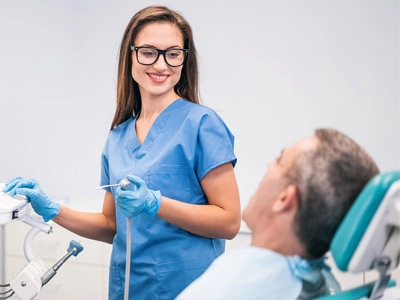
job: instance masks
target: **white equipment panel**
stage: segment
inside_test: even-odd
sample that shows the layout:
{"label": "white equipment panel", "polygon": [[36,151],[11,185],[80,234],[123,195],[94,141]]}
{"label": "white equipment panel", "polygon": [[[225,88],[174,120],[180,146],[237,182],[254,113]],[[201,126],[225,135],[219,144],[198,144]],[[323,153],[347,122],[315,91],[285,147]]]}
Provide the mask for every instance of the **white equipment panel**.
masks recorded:
{"label": "white equipment panel", "polygon": [[27,204],[29,204],[25,197],[17,195],[12,197],[7,193],[2,192],[3,186],[4,188],[4,183],[0,183],[0,225],[7,224],[16,219],[27,213],[29,208]]}

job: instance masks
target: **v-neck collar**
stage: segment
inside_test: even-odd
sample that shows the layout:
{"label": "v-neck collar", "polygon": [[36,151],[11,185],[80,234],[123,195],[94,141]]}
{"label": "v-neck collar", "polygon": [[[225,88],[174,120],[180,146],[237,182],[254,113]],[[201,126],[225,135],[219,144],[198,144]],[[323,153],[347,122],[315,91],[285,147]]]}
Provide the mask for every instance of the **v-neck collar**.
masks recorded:
{"label": "v-neck collar", "polygon": [[137,137],[136,128],[136,123],[139,113],[134,117],[131,123],[127,132],[128,145],[131,152],[138,151],[137,155],[144,155],[152,146],[157,137],[162,133],[165,126],[171,117],[173,117],[176,110],[180,110],[186,103],[188,101],[181,99],[183,98],[179,98],[173,102],[160,113],[154,121],[151,127],[148,132],[146,137],[142,145]]}

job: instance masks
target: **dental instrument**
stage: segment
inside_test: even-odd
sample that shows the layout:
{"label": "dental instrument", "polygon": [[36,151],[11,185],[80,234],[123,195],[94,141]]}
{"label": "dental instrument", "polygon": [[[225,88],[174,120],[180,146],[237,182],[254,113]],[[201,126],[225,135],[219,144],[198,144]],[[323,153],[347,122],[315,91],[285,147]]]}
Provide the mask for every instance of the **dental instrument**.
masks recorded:
{"label": "dental instrument", "polygon": [[24,300],[30,300],[37,296],[41,288],[49,282],[56,274],[59,268],[65,263],[68,258],[72,256],[76,256],[83,250],[83,246],[73,240],[70,243],[66,254],[57,261],[48,271],[42,259],[35,258],[26,265],[20,273],[10,282],[10,286],[14,292]]}
{"label": "dental instrument", "polygon": [[130,181],[127,179],[122,179],[119,183],[106,185],[100,186],[95,189],[99,190],[97,189],[102,189],[108,187],[114,187],[119,186],[123,188],[124,188],[130,185]]}
{"label": "dental instrument", "polygon": [[83,250],[83,246],[77,242],[73,240],[72,239],[67,250],[67,253],[56,262],[41,278],[42,285],[44,285],[48,283],[54,276],[57,272],[58,270],[66,261],[68,259],[72,256],[76,256]]}
{"label": "dental instrument", "polygon": [[24,253],[28,263],[8,284],[0,284],[0,288],[9,288],[0,294],[0,299],[8,299],[15,294],[23,300],[32,300],[38,295],[42,287],[46,284],[53,278],[57,271],[68,258],[72,256],[76,256],[84,249],[79,243],[73,240],[70,243],[67,254],[62,257],[62,258],[48,270],[42,259],[35,257],[31,248],[33,239],[37,233],[42,232],[49,234],[53,232],[52,226],[30,215],[31,209],[31,205],[25,197],[18,195],[12,196],[8,193],[2,192],[4,184],[0,182],[0,225],[4,225],[16,221],[22,221],[32,227],[25,237],[24,246]]}

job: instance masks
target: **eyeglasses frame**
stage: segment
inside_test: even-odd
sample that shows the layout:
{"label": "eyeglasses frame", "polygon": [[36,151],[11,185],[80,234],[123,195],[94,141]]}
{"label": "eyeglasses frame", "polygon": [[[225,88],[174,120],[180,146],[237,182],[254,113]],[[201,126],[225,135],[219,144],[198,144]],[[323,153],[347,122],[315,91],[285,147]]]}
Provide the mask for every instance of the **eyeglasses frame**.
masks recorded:
{"label": "eyeglasses frame", "polygon": [[[187,57],[188,51],[188,49],[178,48],[172,48],[164,50],[158,49],[154,47],[144,46],[136,46],[130,45],[131,51],[135,51],[136,53],[136,57],[137,61],[139,64],[148,66],[152,65],[158,61],[160,54],[162,54],[164,58],[165,63],[171,67],[178,67],[182,66],[185,62]],[[142,49],[142,48],[146,48],[155,49],[153,50],[157,51],[157,56],[154,62],[150,64],[146,64],[139,62],[138,55],[138,50]],[[171,50],[182,50],[184,53],[184,58],[182,64],[175,66],[172,65],[168,63],[166,58],[165,53]]]}

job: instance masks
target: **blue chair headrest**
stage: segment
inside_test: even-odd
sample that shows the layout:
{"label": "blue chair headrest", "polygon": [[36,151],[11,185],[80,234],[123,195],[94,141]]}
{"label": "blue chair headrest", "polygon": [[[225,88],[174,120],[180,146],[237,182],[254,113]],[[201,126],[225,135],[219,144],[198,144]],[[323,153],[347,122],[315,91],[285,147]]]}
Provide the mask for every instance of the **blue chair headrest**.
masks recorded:
{"label": "blue chair headrest", "polygon": [[[390,172],[382,173],[377,175],[370,180],[359,195],[342,222],[332,240],[330,250],[338,268],[343,271],[347,271],[349,267],[350,262],[353,257],[371,222],[389,190],[395,182],[400,181],[400,171],[392,171]],[[400,200],[398,196],[400,192],[400,182],[398,182],[396,186],[396,200]]]}

